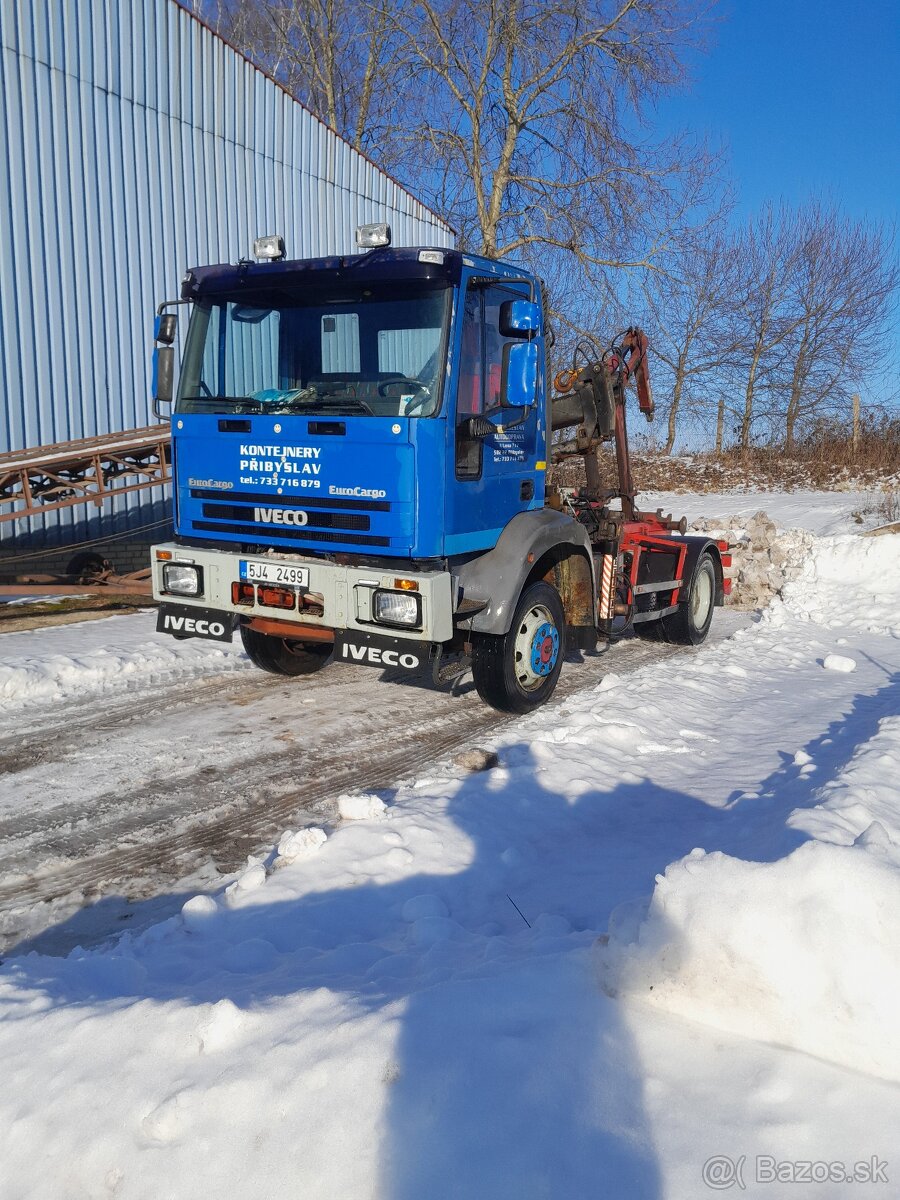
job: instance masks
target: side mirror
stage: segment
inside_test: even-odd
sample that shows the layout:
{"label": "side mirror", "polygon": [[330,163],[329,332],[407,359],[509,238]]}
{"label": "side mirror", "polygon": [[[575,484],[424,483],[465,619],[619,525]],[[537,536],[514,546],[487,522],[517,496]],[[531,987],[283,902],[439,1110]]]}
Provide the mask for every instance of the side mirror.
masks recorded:
{"label": "side mirror", "polygon": [[502,336],[527,339],[540,331],[541,315],[539,306],[534,302],[523,299],[504,301],[500,308],[499,319],[499,330]]}
{"label": "side mirror", "polygon": [[175,350],[169,346],[164,346],[155,348],[153,355],[152,383],[151,385],[154,415],[162,417],[159,406],[163,404],[171,404],[174,394]]}
{"label": "side mirror", "polygon": [[503,347],[501,386],[501,403],[503,407],[529,408],[535,404],[536,399],[539,363],[539,346],[534,342],[512,344],[508,343]]}
{"label": "side mirror", "polygon": [[155,319],[154,332],[154,340],[166,346],[171,346],[175,341],[177,329],[177,314],[158,314]]}

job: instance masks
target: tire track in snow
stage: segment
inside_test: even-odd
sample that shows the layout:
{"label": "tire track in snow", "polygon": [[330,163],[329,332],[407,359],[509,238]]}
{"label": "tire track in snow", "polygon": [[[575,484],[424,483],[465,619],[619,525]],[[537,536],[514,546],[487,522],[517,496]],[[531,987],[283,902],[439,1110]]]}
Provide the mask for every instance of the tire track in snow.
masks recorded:
{"label": "tire track in snow", "polygon": [[[190,720],[192,712],[238,710],[241,719],[268,731],[285,692],[330,701],[330,710],[322,721],[316,708],[303,710],[301,716],[317,715],[317,727],[306,741],[273,754],[271,744],[222,767],[215,778],[205,766],[172,779],[162,774],[150,784],[95,795],[73,812],[62,807],[0,819],[0,874],[10,881],[0,886],[0,925],[14,940],[15,912],[68,896],[76,909],[84,898],[113,893],[140,900],[159,894],[212,860],[223,874],[237,869],[250,853],[266,851],[284,828],[334,819],[336,798],[345,791],[391,789],[476,738],[489,736],[520,719],[485,708],[473,690],[456,697],[393,672],[379,677],[364,668],[344,668],[301,681],[286,681],[240,675],[186,683],[139,700],[132,696],[102,704],[102,718],[93,705],[79,707],[77,714],[53,713],[41,763],[59,751],[63,766],[89,736],[98,740],[93,753],[101,754],[103,740],[146,734],[148,723]],[[611,667],[620,676],[691,649],[635,640],[611,648],[609,668],[601,656],[566,665],[551,707],[597,684]],[[398,743],[398,728],[406,727],[408,735]]]}

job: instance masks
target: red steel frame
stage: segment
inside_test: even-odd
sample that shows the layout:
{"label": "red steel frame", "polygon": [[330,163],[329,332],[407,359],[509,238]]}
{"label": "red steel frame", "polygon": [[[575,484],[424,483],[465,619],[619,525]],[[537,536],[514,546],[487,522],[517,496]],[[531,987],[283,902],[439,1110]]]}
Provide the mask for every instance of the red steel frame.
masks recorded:
{"label": "red steel frame", "polygon": [[625,522],[620,547],[621,551],[632,554],[631,568],[627,580],[631,594],[637,585],[641,556],[644,549],[656,547],[672,556],[677,551],[677,564],[671,576],[680,585],[673,589],[670,603],[674,605],[678,602],[688,548],[688,544],[682,540],[678,540],[666,535],[661,525],[655,523],[651,518]]}

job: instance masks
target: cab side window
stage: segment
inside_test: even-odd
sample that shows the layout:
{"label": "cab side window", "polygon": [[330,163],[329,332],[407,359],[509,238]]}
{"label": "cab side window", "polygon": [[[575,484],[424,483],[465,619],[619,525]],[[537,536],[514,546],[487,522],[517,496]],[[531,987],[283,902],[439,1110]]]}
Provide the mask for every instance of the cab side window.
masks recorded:
{"label": "cab side window", "polygon": [[501,335],[500,329],[500,310],[504,302],[519,298],[525,298],[528,294],[501,287],[492,287],[486,290],[484,297],[485,358],[486,364],[485,391],[485,408],[490,409],[496,407],[501,403],[501,391],[503,352],[506,344],[518,340]]}
{"label": "cab side window", "polygon": [[502,335],[500,331],[500,310],[504,302],[517,298],[529,298],[529,291],[512,287],[476,285],[469,284],[465,298],[458,382],[456,420],[456,474],[459,479],[475,479],[480,477],[482,468],[483,440],[468,436],[465,427],[469,417],[497,408],[501,402],[503,353],[506,343],[517,340]]}

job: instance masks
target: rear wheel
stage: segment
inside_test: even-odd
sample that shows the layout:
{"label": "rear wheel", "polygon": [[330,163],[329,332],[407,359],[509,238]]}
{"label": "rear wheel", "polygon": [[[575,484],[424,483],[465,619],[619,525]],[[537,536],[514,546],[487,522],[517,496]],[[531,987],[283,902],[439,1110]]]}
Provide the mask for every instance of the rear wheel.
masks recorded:
{"label": "rear wheel", "polygon": [[716,572],[712,556],[705,551],[698,560],[689,585],[685,602],[679,604],[677,610],[657,622],[643,624],[640,628],[641,635],[675,644],[698,645],[706,639],[712,620],[716,591]]}
{"label": "rear wheel", "polygon": [[473,634],[472,667],[476,689],[484,702],[501,711],[524,714],[544,704],[554,692],[560,674],[565,644],[565,619],[561,600],[555,588],[540,581],[527,587],[520,598],[508,633],[504,635]]}
{"label": "rear wheel", "polygon": [[289,676],[298,676],[314,673],[326,664],[331,655],[333,647],[330,643],[308,643],[260,633],[242,624],[240,632],[245,651],[255,666],[271,673]]}

